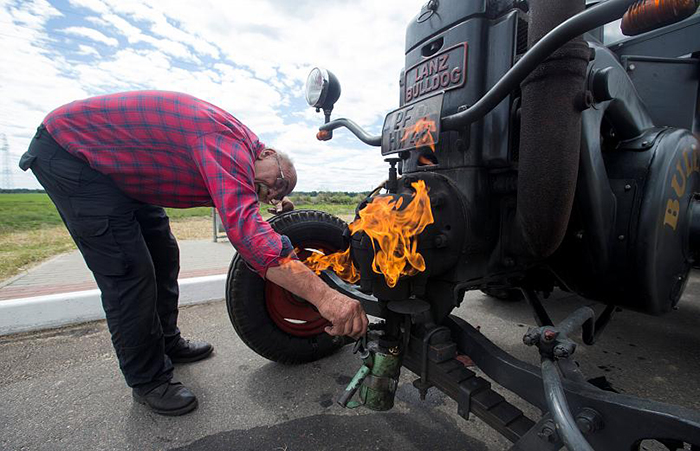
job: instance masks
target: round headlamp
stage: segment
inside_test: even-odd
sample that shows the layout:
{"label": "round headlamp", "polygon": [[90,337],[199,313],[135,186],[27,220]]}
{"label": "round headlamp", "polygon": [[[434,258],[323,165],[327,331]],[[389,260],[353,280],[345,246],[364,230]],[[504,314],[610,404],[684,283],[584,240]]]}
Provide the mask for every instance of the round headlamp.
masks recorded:
{"label": "round headlamp", "polygon": [[340,96],[340,84],[336,77],[329,71],[323,68],[315,67],[308,75],[305,88],[305,95],[307,103],[314,108],[331,109]]}

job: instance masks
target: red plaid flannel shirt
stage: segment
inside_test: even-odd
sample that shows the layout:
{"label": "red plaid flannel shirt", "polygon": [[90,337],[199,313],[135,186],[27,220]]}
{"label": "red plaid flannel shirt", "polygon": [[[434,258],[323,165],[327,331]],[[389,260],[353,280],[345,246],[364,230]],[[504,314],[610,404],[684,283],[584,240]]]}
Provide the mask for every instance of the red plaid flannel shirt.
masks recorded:
{"label": "red plaid flannel shirt", "polygon": [[254,162],[264,147],[255,134],[230,114],[211,104],[182,93],[159,91],[137,91],[95,97],[73,102],[56,109],[45,118],[44,123],[52,137],[70,153],[84,160],[94,169],[108,176],[128,195],[145,203],[169,207],[215,206],[219,212],[229,240],[247,262],[264,277],[269,267],[279,265],[280,259],[289,255],[293,249],[287,237],[278,235],[260,215],[254,180]]}

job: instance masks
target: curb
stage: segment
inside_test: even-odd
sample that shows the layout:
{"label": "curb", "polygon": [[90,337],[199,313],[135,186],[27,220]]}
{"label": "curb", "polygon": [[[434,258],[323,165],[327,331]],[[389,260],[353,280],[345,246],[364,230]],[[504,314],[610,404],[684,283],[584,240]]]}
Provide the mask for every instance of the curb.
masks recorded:
{"label": "curb", "polygon": [[[101,303],[101,292],[97,289],[9,300],[0,302],[0,336],[23,332],[36,331],[97,320],[106,318]],[[203,303],[224,298],[227,274],[217,275],[182,279],[178,281],[180,289],[179,306]]]}

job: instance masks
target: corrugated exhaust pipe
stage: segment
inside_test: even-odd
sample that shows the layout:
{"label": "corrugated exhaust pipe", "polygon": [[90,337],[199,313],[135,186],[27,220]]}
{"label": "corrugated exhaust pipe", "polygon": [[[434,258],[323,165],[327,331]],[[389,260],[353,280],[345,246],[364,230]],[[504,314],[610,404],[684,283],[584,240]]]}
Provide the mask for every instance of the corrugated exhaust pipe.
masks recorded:
{"label": "corrugated exhaust pipe", "polygon": [[[518,178],[517,217],[522,237],[530,256],[537,258],[545,258],[553,253],[561,244],[568,225],[576,187],[581,139],[581,104],[585,96],[585,81],[587,65],[590,58],[590,49],[581,37],[577,37],[556,51],[533,71],[521,85],[522,94],[519,173]],[[528,44],[529,48],[555,27],[572,16],[584,10],[586,0],[530,0],[530,18]]]}

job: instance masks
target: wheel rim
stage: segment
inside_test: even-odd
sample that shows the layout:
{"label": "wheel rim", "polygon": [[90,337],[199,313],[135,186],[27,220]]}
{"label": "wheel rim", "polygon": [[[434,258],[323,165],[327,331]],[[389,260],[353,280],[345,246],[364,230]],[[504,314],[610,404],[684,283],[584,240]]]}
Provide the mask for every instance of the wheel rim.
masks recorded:
{"label": "wheel rim", "polygon": [[[332,324],[322,317],[312,304],[294,295],[283,288],[268,280],[265,284],[265,297],[267,310],[273,322],[283,331],[293,336],[306,337],[317,335],[323,333],[326,326]],[[327,252],[327,247],[320,243],[309,243],[301,246],[298,255],[301,262],[314,251]]]}

